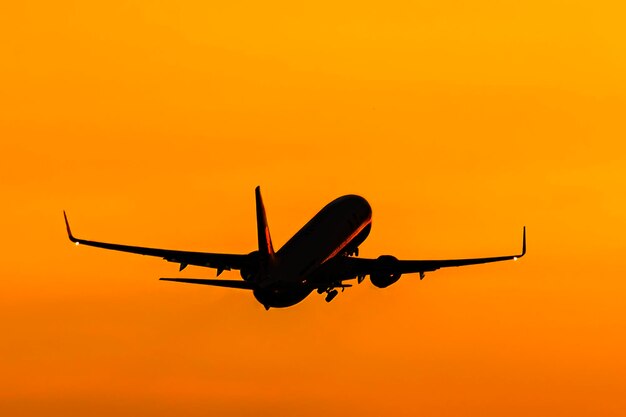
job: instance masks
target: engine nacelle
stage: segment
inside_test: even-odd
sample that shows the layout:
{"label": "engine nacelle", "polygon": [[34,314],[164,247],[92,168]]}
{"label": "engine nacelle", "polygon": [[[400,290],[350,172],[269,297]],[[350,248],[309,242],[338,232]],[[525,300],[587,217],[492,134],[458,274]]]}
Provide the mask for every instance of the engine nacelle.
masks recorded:
{"label": "engine nacelle", "polygon": [[254,251],[247,255],[248,260],[247,265],[240,270],[240,275],[245,281],[249,281],[254,282],[258,280],[258,276],[260,271],[259,256],[259,251]]}
{"label": "engine nacelle", "polygon": [[[370,279],[371,283],[376,287],[381,288],[385,288],[398,281],[402,274],[389,272],[389,273],[370,274]],[[388,268],[390,271],[393,270],[395,265],[398,261],[396,257],[389,255],[383,255],[378,258],[380,266],[381,264],[383,270]]]}

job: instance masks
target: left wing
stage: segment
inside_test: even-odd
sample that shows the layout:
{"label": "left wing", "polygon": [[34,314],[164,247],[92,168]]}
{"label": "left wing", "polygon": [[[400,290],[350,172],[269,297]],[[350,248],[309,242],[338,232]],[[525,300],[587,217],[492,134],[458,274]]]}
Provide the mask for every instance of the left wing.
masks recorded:
{"label": "left wing", "polygon": [[77,245],[81,244],[83,245],[143,255],[160,257],[170,262],[179,263],[182,271],[187,265],[191,265],[214,268],[218,270],[218,276],[222,271],[234,269],[239,270],[249,265],[250,259],[247,255],[239,254],[228,254],[197,252],[174,250],[143,247],[101,242],[82,239],[74,237],[71,231],[65,212],[64,216],[69,239]]}
{"label": "left wing", "polygon": [[524,226],[523,233],[522,253],[515,255],[492,257],[439,260],[405,260],[383,259],[371,259],[348,257],[343,257],[337,260],[333,269],[340,270],[345,279],[375,274],[387,274],[391,275],[413,273],[420,273],[420,278],[423,278],[425,272],[430,272],[442,268],[463,266],[481,264],[511,260],[516,260],[522,257],[526,254],[526,230]]}

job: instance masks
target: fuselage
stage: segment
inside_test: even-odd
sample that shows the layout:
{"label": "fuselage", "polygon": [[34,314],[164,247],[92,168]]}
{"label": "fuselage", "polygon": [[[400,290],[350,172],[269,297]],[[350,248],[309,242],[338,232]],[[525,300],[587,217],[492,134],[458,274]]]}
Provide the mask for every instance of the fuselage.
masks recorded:
{"label": "fuselage", "polygon": [[276,253],[267,275],[259,284],[259,288],[254,291],[254,295],[259,302],[267,307],[285,307],[293,305],[301,301],[317,288],[319,284],[308,280],[323,264],[336,256],[342,256],[348,250],[354,250],[366,239],[371,227],[372,212],[369,203],[362,197],[355,195],[347,195],[336,199],[327,205],[317,214],[282,247]]}

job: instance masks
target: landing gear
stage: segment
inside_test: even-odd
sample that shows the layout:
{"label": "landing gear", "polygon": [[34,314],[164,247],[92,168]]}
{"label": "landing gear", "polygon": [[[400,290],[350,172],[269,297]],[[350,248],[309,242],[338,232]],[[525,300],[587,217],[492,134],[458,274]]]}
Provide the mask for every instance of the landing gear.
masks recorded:
{"label": "landing gear", "polygon": [[341,288],[342,293],[348,287],[353,286],[349,284],[344,284],[340,282],[336,282],[327,287],[321,287],[317,288],[317,293],[320,294],[325,293],[327,294],[325,298],[326,302],[332,301],[338,294],[337,288]]}

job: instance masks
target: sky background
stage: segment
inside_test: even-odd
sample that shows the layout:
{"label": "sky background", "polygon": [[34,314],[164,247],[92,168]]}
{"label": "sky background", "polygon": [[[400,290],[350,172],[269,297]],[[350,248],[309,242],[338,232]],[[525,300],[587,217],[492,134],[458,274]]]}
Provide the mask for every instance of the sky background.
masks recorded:
{"label": "sky background", "polygon": [[[0,220],[2,260],[0,299],[0,413],[4,416],[381,416],[623,416],[626,412],[626,267],[623,260],[626,243],[626,50],[625,7],[620,1],[443,1],[433,2],[192,2],[188,1],[4,2],[0,8]],[[317,293],[292,308],[265,311],[247,291],[158,282],[160,276],[214,277],[214,270],[190,267],[183,272],[162,260],[71,245],[61,218],[66,209],[76,236],[121,243],[201,251],[248,253],[256,248],[253,188],[261,184],[275,247],[279,247],[325,204],[344,193],[367,197],[373,209],[373,228],[360,256],[392,254],[400,258],[448,258],[510,254],[520,251],[522,225],[528,226],[528,255],[522,261],[436,271],[421,281],[410,274],[383,291],[364,281],[327,304]],[[238,279],[236,271],[221,276]]]}

